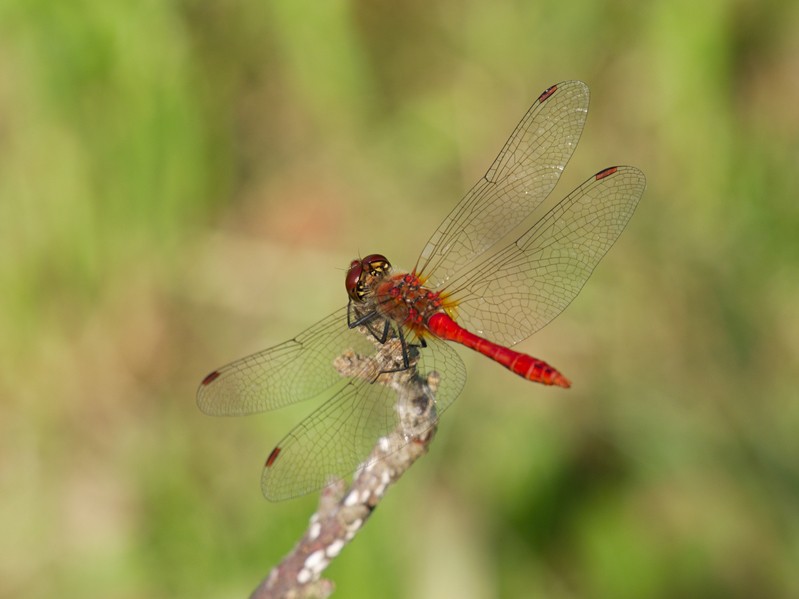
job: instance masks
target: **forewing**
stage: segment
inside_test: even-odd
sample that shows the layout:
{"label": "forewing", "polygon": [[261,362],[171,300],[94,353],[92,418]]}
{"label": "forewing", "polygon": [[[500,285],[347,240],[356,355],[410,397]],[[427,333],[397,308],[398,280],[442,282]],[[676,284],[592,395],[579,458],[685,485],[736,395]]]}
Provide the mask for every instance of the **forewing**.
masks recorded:
{"label": "forewing", "polygon": [[202,412],[212,415],[242,415],[271,410],[313,397],[341,381],[343,377],[333,368],[334,360],[346,349],[364,352],[374,351],[374,347],[365,336],[348,328],[346,306],[317,323],[293,339],[231,363],[209,374],[202,382],[197,393],[197,404]]}
{"label": "forewing", "polygon": [[[366,460],[378,440],[400,426],[396,408],[398,394],[386,385],[355,377],[346,380],[329,400],[296,426],[274,449],[263,472],[262,491],[269,500],[277,501],[308,493],[349,475]],[[434,371],[440,375],[440,383],[435,395],[436,409],[439,414],[452,404],[462,390],[466,377],[464,364],[453,348],[436,338],[428,339],[427,347],[420,349],[420,358],[417,368],[422,377]]]}
{"label": "forewing", "polygon": [[487,172],[456,206],[431,237],[420,256],[415,270],[427,278],[427,285],[433,288],[440,287],[477,256],[492,246],[528,216],[552,191],[578,143],[588,111],[589,93],[587,86],[579,81],[567,81],[553,86],[541,94],[518,125]]}
{"label": "forewing", "polygon": [[575,298],[598,263],[622,232],[632,215],[645,188],[646,182],[643,173],[634,167],[621,166],[605,169],[584,183],[554,207],[513,244],[489,258],[454,284],[449,297],[457,302],[457,318],[462,325],[491,340],[509,346],[528,337],[554,319]]}

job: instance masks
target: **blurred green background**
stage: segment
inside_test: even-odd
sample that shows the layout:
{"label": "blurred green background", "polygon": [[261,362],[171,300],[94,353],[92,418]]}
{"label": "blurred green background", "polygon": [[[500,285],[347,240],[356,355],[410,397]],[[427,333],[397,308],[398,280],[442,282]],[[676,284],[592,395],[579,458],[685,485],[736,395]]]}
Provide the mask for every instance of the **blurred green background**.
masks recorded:
{"label": "blurred green background", "polygon": [[410,471],[328,571],[342,597],[630,597],[799,597],[799,201],[799,4],[790,1],[518,2],[198,1],[2,0],[0,11],[0,597],[245,597],[303,532],[316,497],[270,505],[259,493],[260,466],[275,442],[313,406],[242,419],[213,419],[198,413],[193,398],[203,374],[232,359],[285,340],[344,303],[343,271],[353,256],[380,250],[400,265],[411,266],[431,231],[487,167],[534,98],[551,83],[576,77],[591,85],[592,105],[582,142],[554,195],[559,197],[603,166],[628,162],[644,169],[650,185],[629,227],[565,315],[520,347],[558,366],[575,384],[569,392],[531,385],[462,350],[470,374],[465,393],[447,413],[431,453]]}

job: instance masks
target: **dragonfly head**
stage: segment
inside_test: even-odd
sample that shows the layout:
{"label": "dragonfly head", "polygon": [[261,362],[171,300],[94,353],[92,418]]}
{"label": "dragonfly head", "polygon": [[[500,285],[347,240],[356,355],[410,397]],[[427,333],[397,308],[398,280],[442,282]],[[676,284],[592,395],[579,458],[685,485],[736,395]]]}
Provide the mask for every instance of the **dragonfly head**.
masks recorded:
{"label": "dragonfly head", "polygon": [[371,254],[362,259],[357,259],[352,261],[348,270],[345,281],[345,287],[350,298],[354,301],[359,302],[363,302],[369,289],[372,279],[389,273],[391,269],[391,265],[385,256],[378,254]]}

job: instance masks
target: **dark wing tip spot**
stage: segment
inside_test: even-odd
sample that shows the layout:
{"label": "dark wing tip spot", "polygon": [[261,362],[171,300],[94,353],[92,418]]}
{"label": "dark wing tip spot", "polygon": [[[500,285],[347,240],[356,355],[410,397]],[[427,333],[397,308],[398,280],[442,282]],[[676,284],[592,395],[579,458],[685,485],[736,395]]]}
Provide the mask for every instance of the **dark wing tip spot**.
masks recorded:
{"label": "dark wing tip spot", "polygon": [[201,385],[204,386],[209,384],[215,380],[221,375],[220,371],[216,370],[208,374],[202,381]]}
{"label": "dark wing tip spot", "polygon": [[608,167],[599,172],[595,175],[595,179],[598,181],[607,177],[618,171],[618,167]]}
{"label": "dark wing tip spot", "polygon": [[545,90],[538,98],[538,102],[542,103],[552,96],[557,89],[557,85],[553,85]]}
{"label": "dark wing tip spot", "polygon": [[270,454],[266,460],[265,467],[268,468],[272,466],[278,457],[281,451],[281,447],[275,447]]}

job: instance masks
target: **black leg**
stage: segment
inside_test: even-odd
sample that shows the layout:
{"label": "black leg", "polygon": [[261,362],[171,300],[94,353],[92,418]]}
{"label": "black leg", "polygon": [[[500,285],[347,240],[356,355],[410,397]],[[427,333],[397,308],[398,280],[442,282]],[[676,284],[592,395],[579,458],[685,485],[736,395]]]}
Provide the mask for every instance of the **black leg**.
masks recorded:
{"label": "black leg", "polygon": [[[358,315],[352,305],[352,301],[351,299],[348,308],[348,328],[355,328],[366,324],[378,316],[376,312],[373,311],[365,314]],[[357,317],[353,321],[353,316]]]}
{"label": "black leg", "polygon": [[[352,304],[352,299],[348,307],[348,327],[352,329],[363,325],[373,336],[379,343],[384,344],[389,337],[390,329],[390,323],[388,319],[380,317],[378,313],[374,311],[359,315]],[[378,319],[383,321],[382,332],[375,327],[374,321]]]}
{"label": "black leg", "polygon": [[396,334],[400,341],[402,353],[402,366],[397,368],[388,369],[381,371],[386,373],[395,372],[406,370],[410,367],[410,360],[411,362],[410,352],[415,350],[420,347],[427,347],[423,339],[422,339],[419,344],[407,342],[404,331],[402,327],[397,327]]}

